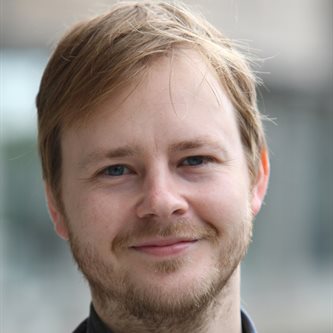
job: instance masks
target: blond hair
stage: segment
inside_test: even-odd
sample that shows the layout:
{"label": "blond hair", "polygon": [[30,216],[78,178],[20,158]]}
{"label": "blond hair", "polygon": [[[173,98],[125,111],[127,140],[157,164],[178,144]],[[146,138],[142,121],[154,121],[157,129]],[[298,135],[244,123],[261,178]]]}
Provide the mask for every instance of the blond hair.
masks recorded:
{"label": "blond hair", "polygon": [[231,101],[236,112],[242,141],[246,154],[249,172],[252,180],[256,177],[261,151],[265,146],[265,139],[260,115],[257,108],[256,89],[256,80],[245,58],[220,31],[216,29],[200,16],[194,14],[183,5],[173,3],[149,1],[137,2],[123,2],[115,5],[105,14],[78,24],[62,38],[48,63],[43,75],[36,101],[38,112],[39,147],[42,164],[43,176],[59,200],[60,193],[61,167],[61,131],[67,126],[74,124],[91,115],[95,106],[104,101],[113,91],[137,78],[148,68],[151,60],[158,55],[166,55],[175,48],[184,46],[197,50],[208,62],[216,72],[224,89]]}

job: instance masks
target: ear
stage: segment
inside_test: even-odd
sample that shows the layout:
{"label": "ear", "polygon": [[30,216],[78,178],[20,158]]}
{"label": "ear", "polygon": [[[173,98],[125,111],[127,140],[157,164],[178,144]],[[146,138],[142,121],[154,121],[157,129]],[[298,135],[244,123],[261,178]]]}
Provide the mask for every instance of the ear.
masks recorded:
{"label": "ear", "polygon": [[251,204],[252,212],[253,216],[256,216],[259,212],[261,208],[267,189],[268,185],[270,171],[270,167],[268,153],[266,148],[261,151],[260,161],[259,162],[257,178],[255,183],[252,189],[252,200]]}
{"label": "ear", "polygon": [[59,237],[60,237],[65,240],[69,239],[68,233],[68,229],[63,213],[58,204],[50,187],[46,182],[44,185],[47,203],[49,214],[54,225],[55,230]]}

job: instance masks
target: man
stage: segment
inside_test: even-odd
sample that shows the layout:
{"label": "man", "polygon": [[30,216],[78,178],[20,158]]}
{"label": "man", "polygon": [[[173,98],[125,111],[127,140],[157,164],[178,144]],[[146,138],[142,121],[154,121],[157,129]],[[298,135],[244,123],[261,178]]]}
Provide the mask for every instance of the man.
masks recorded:
{"label": "man", "polygon": [[245,59],[220,32],[182,6],[163,2],[146,1],[119,3],[106,14],[78,24],[61,40],[46,68],[37,98],[40,149],[49,211],[58,235],[69,242],[74,258],[89,284],[92,296],[91,315],[74,331],[91,333],[124,332],[226,332],[230,333],[256,332],[252,322],[240,307],[240,264],[251,239],[253,217],[258,213],[266,191],[269,173],[268,157],[262,125],[256,103],[255,80]]}

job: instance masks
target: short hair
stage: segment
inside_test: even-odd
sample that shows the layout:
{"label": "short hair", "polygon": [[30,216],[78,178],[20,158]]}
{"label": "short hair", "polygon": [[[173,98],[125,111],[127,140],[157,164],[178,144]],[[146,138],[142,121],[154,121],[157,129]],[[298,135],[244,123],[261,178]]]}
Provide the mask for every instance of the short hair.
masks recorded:
{"label": "short hair", "polygon": [[194,13],[182,4],[150,1],[137,1],[135,2],[122,2],[112,6],[107,13],[77,24],[60,40],[44,71],[36,101],[38,113],[38,139],[44,180],[48,183],[58,200],[61,195],[61,133],[66,126],[77,123],[92,116],[94,107],[103,102],[116,89],[131,82],[147,71],[151,61],[158,56],[167,55],[174,49],[184,47],[193,49],[199,52],[215,71],[235,111],[252,183],[255,179],[262,149],[266,146],[261,117],[257,107],[256,88],[256,78],[250,67],[250,63],[242,53],[238,51],[231,41],[199,15]]}

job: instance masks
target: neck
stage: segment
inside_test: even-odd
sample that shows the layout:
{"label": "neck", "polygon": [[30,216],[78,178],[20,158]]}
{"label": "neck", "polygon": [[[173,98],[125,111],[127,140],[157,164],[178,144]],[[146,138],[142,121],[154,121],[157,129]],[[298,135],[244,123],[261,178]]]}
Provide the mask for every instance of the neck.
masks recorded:
{"label": "neck", "polygon": [[240,298],[240,267],[238,267],[228,281],[216,298],[212,300],[209,306],[199,313],[191,315],[182,322],[173,322],[160,317],[160,320],[149,321],[132,316],[122,309],[117,305],[112,305],[106,309],[93,297],[93,302],[95,310],[104,323],[115,333],[131,333],[152,332],[165,333],[171,331],[175,333],[185,332],[198,333],[218,333],[222,332],[235,333],[241,333]]}

